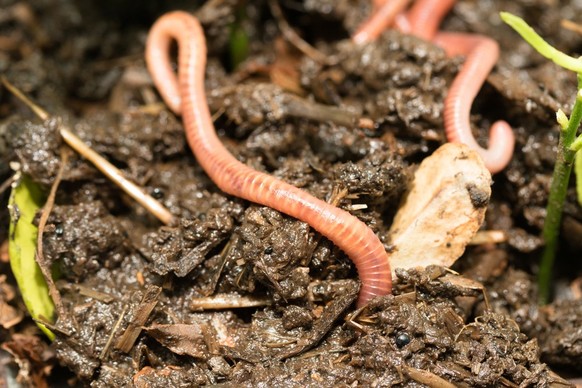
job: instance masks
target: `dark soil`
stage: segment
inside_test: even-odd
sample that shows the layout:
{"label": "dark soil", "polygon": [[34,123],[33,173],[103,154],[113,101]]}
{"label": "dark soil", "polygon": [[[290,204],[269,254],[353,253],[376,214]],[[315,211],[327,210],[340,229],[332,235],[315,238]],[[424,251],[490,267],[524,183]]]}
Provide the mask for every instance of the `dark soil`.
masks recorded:
{"label": "dark soil", "polygon": [[[553,44],[573,56],[582,53],[582,36],[560,27],[560,21],[582,13],[581,2],[537,0],[503,1],[459,1],[441,28],[489,35],[500,42],[502,57],[474,105],[472,118],[476,136],[485,145],[490,123],[503,118],[513,126],[517,138],[516,153],[509,167],[494,177],[493,193],[483,229],[504,230],[510,238],[504,244],[470,247],[454,268],[461,276],[437,267],[399,272],[393,295],[376,299],[362,311],[355,311],[354,303],[359,287],[357,273],[345,254],[307,225],[273,210],[223,194],[200,168],[185,141],[181,120],[163,107],[148,76],[143,59],[145,36],[154,20],[169,9],[165,2],[34,0],[0,2],[0,72],[56,118],[42,122],[3,88],[0,92],[0,184],[12,176],[8,162],[19,162],[22,170],[49,191],[61,163],[59,125],[68,124],[78,136],[166,206],[180,221],[176,227],[164,226],[77,154],[70,157],[44,235],[44,255],[59,272],[57,284],[67,312],[53,323],[56,340],[50,344],[29,318],[0,330],[0,343],[10,353],[0,353],[0,387],[19,369],[21,384],[32,386],[63,383],[101,387],[124,386],[155,387],[210,385],[235,386],[472,386],[569,386],[562,378],[582,374],[582,307],[579,257],[582,252],[582,213],[572,185],[566,206],[552,305],[538,308],[535,276],[542,243],[540,237],[558,137],[555,110],[570,110],[576,89],[576,76],[548,63],[499,20],[498,11],[506,10],[522,16]],[[370,11],[370,0],[279,2],[291,27],[328,59],[323,63],[300,53],[283,38],[266,1],[228,1],[191,2],[172,2],[171,8],[192,12],[202,20],[208,42],[207,92],[216,127],[226,146],[242,162],[284,180],[345,209],[364,203],[367,209],[351,211],[387,241],[386,234],[416,165],[445,141],[442,121],[443,99],[463,60],[447,58],[440,47],[390,30],[376,42],[355,48],[348,38]],[[0,259],[0,302],[23,311],[2,247]],[[234,68],[229,42],[235,27],[249,38],[248,58]],[[7,190],[0,192],[0,245],[8,238]],[[374,126],[357,126],[360,117],[372,119]]]}

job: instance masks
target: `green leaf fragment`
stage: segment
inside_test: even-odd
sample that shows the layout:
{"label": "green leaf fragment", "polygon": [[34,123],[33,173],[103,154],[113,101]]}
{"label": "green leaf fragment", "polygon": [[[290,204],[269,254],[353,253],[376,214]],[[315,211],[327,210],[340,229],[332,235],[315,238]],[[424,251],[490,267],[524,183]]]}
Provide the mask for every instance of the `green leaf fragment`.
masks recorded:
{"label": "green leaf fragment", "polygon": [[556,117],[557,121],[563,131],[567,129],[569,124],[569,120],[566,114],[560,109],[558,109],[558,111],[556,113]]}
{"label": "green leaf fragment", "polygon": [[558,65],[564,68],[578,73],[582,73],[582,59],[572,57],[558,50],[545,41],[541,36],[536,33],[534,29],[529,26],[523,19],[508,12],[500,12],[500,18],[517,32],[538,52],[545,57],[551,60]]}
{"label": "green leaf fragment", "polygon": [[572,151],[577,152],[581,150],[582,148],[582,135],[579,135],[572,143],[569,148]]}
{"label": "green leaf fragment", "polygon": [[576,180],[576,189],[578,202],[582,207],[582,152],[577,152],[575,157],[574,172],[575,170]]}
{"label": "green leaf fragment", "polygon": [[[9,202],[10,219],[9,236],[9,252],[11,268],[17,282],[25,304],[32,317],[36,319],[42,318],[52,320],[54,315],[54,304],[49,295],[48,287],[41,271],[35,259],[37,244],[38,228],[32,223],[37,212],[44,205],[44,196],[39,186],[24,174],[13,187]],[[40,329],[52,340],[56,337],[48,328],[37,322]]]}
{"label": "green leaf fragment", "polygon": [[232,68],[234,69],[245,60],[248,58],[250,47],[250,40],[243,26],[247,17],[244,6],[240,6],[236,11],[235,19],[230,26],[229,47],[230,60]]}
{"label": "green leaf fragment", "polygon": [[234,69],[248,57],[249,49],[249,39],[246,33],[240,24],[236,23],[231,26],[231,31],[230,35],[229,44],[231,64]]}

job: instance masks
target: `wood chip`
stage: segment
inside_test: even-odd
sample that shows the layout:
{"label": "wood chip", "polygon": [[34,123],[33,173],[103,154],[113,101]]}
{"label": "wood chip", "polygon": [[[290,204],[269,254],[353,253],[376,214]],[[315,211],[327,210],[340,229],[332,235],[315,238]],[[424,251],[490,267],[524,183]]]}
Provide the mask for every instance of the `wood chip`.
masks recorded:
{"label": "wood chip", "polygon": [[7,276],[2,274],[0,277],[0,325],[5,329],[9,329],[22,321],[24,315],[23,311],[12,306],[10,303],[14,301],[16,294],[14,289],[7,281]]}
{"label": "wood chip", "polygon": [[396,268],[425,267],[432,264],[449,267],[459,258],[483,222],[486,209],[491,193],[491,176],[479,155],[468,147],[462,144],[446,143],[422,162],[415,174],[410,190],[395,218],[389,233],[391,243],[394,248],[390,258],[393,276]]}
{"label": "wood chip", "polygon": [[205,359],[209,357],[209,353],[205,339],[205,331],[203,325],[195,323],[191,324],[156,324],[144,329],[146,333],[155,339],[161,344],[176,354],[187,355],[197,358],[201,358]]}
{"label": "wood chip", "polygon": [[13,307],[0,298],[0,326],[7,330],[21,322],[24,316],[23,312]]}
{"label": "wood chip", "polygon": [[129,324],[126,330],[116,343],[115,347],[123,352],[128,353],[131,349],[146,322],[157,303],[162,289],[159,287],[149,285],[133,316],[133,320]]}
{"label": "wood chip", "polygon": [[404,365],[403,368],[405,372],[409,377],[415,381],[425,385],[432,388],[455,388],[456,385],[438,376],[431,372],[424,370],[418,369]]}
{"label": "wood chip", "polygon": [[272,299],[266,297],[246,296],[235,294],[217,294],[212,296],[196,298],[192,299],[190,306],[192,311],[218,310],[222,310],[240,308],[260,307],[270,305],[272,304]]}

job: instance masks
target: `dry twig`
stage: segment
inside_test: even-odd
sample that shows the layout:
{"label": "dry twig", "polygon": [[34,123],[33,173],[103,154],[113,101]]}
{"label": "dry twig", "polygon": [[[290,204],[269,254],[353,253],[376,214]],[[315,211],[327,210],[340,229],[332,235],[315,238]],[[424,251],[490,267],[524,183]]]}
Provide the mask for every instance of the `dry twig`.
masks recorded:
{"label": "dry twig", "polygon": [[65,148],[61,148],[61,158],[59,170],[52,185],[47,199],[43,207],[39,221],[37,240],[36,261],[43,275],[48,287],[49,294],[54,303],[60,318],[64,321],[65,325],[73,324],[73,318],[63,304],[58,290],[52,277],[51,268],[51,263],[45,259],[43,252],[43,236],[46,225],[54,204],[57,190],[63,176],[66,166],[68,162],[69,150]]}
{"label": "dry twig", "polygon": [[299,50],[314,60],[319,63],[327,63],[327,57],[319,51],[300,37],[291,27],[285,19],[279,4],[276,0],[269,0],[269,4],[271,12],[277,21],[280,29],[285,38]]}
{"label": "dry twig", "polygon": [[[89,161],[120,188],[165,224],[174,224],[176,220],[172,214],[158,201],[149,195],[145,193],[143,189],[124,177],[123,173],[104,158],[88,146],[72,132],[67,128],[61,125],[60,130],[61,136],[69,146]],[[2,76],[1,81],[8,90],[24,103],[42,120],[47,120],[52,117],[44,110],[34,103],[4,77]]]}

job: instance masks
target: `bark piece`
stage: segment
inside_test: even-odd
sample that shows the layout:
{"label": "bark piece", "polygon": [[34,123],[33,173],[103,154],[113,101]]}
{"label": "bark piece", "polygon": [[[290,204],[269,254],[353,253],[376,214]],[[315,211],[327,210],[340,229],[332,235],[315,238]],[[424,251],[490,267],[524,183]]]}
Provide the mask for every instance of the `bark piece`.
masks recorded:
{"label": "bark piece", "polygon": [[491,193],[491,176],[479,155],[464,144],[448,143],[438,149],[422,162],[415,174],[410,190],[396,216],[389,232],[390,239],[394,249],[390,258],[393,276],[396,268],[425,267],[432,264],[449,267],[461,256],[471,239],[482,224]]}

